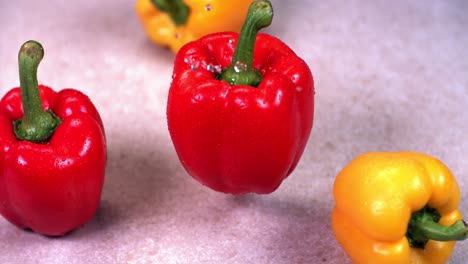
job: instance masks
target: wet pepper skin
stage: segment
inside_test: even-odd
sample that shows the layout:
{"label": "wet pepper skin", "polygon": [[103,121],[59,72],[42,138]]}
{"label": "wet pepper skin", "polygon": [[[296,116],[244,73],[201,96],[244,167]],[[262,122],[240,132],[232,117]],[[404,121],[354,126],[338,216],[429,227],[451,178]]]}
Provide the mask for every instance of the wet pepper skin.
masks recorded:
{"label": "wet pepper skin", "polygon": [[249,6],[253,0],[184,0],[185,4],[190,8],[190,13],[186,25],[176,26],[168,15],[157,8],[151,2],[151,0],[137,0],[135,6],[136,11],[142,23],[149,38],[155,43],[163,46],[167,46],[175,53],[185,44],[189,42],[211,33],[229,31],[239,32],[245,19],[245,15]]}
{"label": "wet pepper skin", "polygon": [[334,193],[336,204],[332,217],[332,227],[337,239],[340,244],[355,263],[376,264],[441,264],[447,262],[455,245],[455,241],[445,242],[429,240],[424,249],[411,248],[405,235],[408,227],[408,223],[413,212],[420,210],[426,205],[437,210],[441,216],[439,224],[447,226],[462,218],[460,211],[457,209],[460,198],[460,193],[458,185],[454,177],[447,167],[438,160],[427,155],[413,152],[399,152],[397,153],[370,153],[362,155],[353,161],[338,174],[334,186]]}
{"label": "wet pepper skin", "polygon": [[231,64],[234,51],[238,37],[238,33],[218,33],[209,35],[184,46],[176,56],[172,82],[169,93],[167,109],[168,127],[178,156],[188,173],[203,184],[217,191],[235,194],[252,192],[262,194],[270,193],[277,189],[282,181],[294,170],[304,150],[313,124],[314,90],[312,74],[306,63],[280,40],[267,34],[258,34],[255,45],[253,66],[261,72],[263,79],[257,87],[242,85],[233,85],[217,79],[218,73]]}
{"label": "wet pepper skin", "polygon": [[51,236],[60,236],[88,222],[97,211],[103,185],[106,159],[106,144],[103,125],[100,117],[96,109],[87,96],[77,90],[67,89],[56,92],[47,86],[40,85],[39,87],[44,109],[50,109],[63,120],[48,143],[38,144],[27,141],[18,141],[13,132],[13,122],[23,117],[20,88],[15,88],[9,91],[0,101],[0,214],[12,223],[21,228],[29,228],[36,232]]}

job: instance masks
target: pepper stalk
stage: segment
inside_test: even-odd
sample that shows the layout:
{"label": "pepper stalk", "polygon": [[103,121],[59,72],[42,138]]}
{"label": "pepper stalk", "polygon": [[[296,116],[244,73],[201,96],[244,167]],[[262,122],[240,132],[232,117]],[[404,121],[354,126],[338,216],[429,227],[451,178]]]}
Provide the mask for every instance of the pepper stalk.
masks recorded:
{"label": "pepper stalk", "polygon": [[231,65],[227,68],[223,70],[221,74],[217,78],[233,85],[247,85],[255,87],[262,81],[263,77],[258,70],[253,67],[254,48],[257,34],[263,28],[267,27],[272,23],[273,15],[273,9],[270,1],[266,0],[262,1],[254,1],[250,6],[236,46]]}
{"label": "pepper stalk", "polygon": [[151,0],[152,4],[158,9],[168,14],[172,21],[176,26],[181,26],[186,24],[188,20],[188,18],[190,14],[190,8],[182,1],[184,0]]}
{"label": "pepper stalk", "polygon": [[468,239],[468,225],[463,220],[459,220],[450,226],[445,226],[438,223],[440,219],[440,214],[434,209],[427,206],[422,209],[412,214],[408,227],[407,236],[410,246],[414,248],[424,248],[429,240],[442,241],[459,241]]}
{"label": "pepper stalk", "polygon": [[18,57],[19,65],[19,70],[21,93],[23,109],[24,113],[23,118],[14,122],[14,133],[19,140],[25,140],[37,143],[45,142],[51,137],[55,130],[61,122],[60,118],[55,115],[51,110],[44,111],[40,95],[37,78],[37,68],[44,55],[44,51],[42,45],[34,40],[30,40],[23,44],[20,49]]}

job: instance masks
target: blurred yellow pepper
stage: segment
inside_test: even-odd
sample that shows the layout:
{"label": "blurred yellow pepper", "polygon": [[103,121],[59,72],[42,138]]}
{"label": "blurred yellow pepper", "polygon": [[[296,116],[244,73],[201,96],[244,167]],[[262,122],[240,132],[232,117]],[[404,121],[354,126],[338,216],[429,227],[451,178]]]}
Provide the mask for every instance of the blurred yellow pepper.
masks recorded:
{"label": "blurred yellow pepper", "polygon": [[332,226],[336,239],[354,263],[377,264],[414,264],[445,263],[450,257],[456,240],[463,240],[468,238],[468,227],[461,219],[461,212],[457,209],[460,198],[460,193],[458,185],[454,177],[448,168],[438,160],[425,154],[410,152],[376,152],[362,155],[356,158],[338,174],[334,184],[335,207],[332,216]]}
{"label": "blurred yellow pepper", "polygon": [[175,53],[186,43],[199,38],[210,33],[229,31],[239,32],[242,26],[246,16],[248,8],[253,0],[146,0],[137,0],[135,7],[137,13],[144,27],[147,34],[152,41],[163,46],[168,46]]}

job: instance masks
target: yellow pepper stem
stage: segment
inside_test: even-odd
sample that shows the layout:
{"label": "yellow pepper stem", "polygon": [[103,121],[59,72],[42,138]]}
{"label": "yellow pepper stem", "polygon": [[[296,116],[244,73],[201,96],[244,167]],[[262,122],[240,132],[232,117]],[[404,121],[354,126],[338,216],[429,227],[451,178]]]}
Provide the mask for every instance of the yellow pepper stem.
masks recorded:
{"label": "yellow pepper stem", "polygon": [[414,213],[411,218],[408,226],[408,230],[406,235],[409,241],[410,246],[414,248],[424,248],[428,240],[443,241],[458,241],[468,239],[468,226],[462,219],[449,226],[437,224],[440,219],[440,214],[434,209],[426,206],[426,207]]}
{"label": "yellow pepper stem", "polygon": [[151,1],[156,8],[168,14],[173,22],[176,26],[181,26],[186,24],[189,16],[190,14],[190,8],[181,0],[151,0]]}

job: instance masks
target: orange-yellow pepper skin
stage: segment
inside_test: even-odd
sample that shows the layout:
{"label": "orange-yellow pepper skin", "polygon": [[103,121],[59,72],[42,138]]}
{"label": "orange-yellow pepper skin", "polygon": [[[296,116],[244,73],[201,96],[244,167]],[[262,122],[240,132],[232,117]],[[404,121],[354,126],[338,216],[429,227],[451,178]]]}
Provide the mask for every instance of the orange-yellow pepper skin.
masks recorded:
{"label": "orange-yellow pepper skin", "polygon": [[243,24],[249,7],[253,0],[185,0],[184,2],[190,9],[190,13],[186,24],[181,26],[176,26],[167,13],[161,11],[154,6],[150,0],[137,0],[135,6],[136,12],[142,23],[149,38],[155,43],[163,46],[167,46],[175,53],[184,45],[189,42],[211,33],[229,31],[239,32]]}
{"label": "orange-yellow pepper skin", "polygon": [[451,255],[455,242],[442,242],[429,240],[424,249],[410,248],[406,235],[408,224],[413,212],[418,211],[426,206],[436,209],[441,216],[439,224],[444,225],[451,225],[462,218],[461,212],[457,209],[460,198],[460,193],[458,185],[450,170],[439,160],[424,154],[412,152],[374,152],[361,155],[354,160],[341,171],[335,179],[334,188],[335,207],[332,214],[332,226],[336,239],[355,264],[438,264],[446,263]]}

